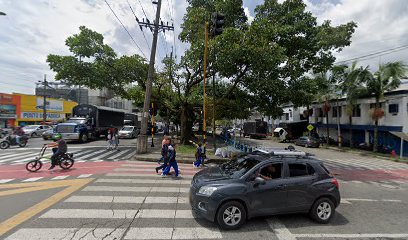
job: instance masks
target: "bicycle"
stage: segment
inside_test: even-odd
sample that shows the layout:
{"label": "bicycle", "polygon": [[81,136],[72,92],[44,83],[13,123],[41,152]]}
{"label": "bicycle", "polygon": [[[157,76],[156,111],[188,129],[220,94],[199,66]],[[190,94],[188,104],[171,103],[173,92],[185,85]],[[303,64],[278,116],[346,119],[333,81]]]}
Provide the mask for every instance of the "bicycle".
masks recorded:
{"label": "bicycle", "polygon": [[[44,153],[48,147],[45,143],[40,151],[39,156],[34,159],[35,160],[29,161],[26,165],[26,170],[30,172],[36,172],[41,169],[43,165],[42,160],[47,160],[51,161],[51,157],[44,157]],[[57,163],[62,169],[67,170],[71,168],[74,164],[73,153],[65,153],[59,156],[58,155]]]}

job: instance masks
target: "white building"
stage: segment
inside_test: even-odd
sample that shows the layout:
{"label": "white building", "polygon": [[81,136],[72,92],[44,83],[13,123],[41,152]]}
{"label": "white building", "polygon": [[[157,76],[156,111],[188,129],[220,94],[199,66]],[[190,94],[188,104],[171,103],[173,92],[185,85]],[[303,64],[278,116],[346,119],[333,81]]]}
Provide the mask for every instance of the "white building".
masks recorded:
{"label": "white building", "polygon": [[[352,125],[349,124],[349,118],[346,111],[346,103],[344,98],[339,100],[338,99],[339,113],[338,117],[336,109],[337,104],[336,100],[330,100],[331,109],[328,113],[328,120],[329,134],[333,139],[337,139],[338,135],[337,124],[337,120],[339,117],[340,123],[341,134],[343,138],[343,142],[348,143],[350,127],[352,130],[354,144],[365,143],[373,143],[374,120],[372,118],[372,113],[375,103],[375,98],[363,98],[358,100],[352,115]],[[379,144],[391,147],[398,153],[400,153],[401,139],[395,135],[408,134],[408,82],[404,82],[399,88],[393,91],[385,93],[384,99],[381,102],[381,107],[383,108],[385,116],[379,120]],[[320,136],[326,136],[326,118],[323,112],[321,103],[312,104],[313,113],[309,118],[310,123],[316,127]],[[404,143],[404,155],[408,155],[408,142]]]}

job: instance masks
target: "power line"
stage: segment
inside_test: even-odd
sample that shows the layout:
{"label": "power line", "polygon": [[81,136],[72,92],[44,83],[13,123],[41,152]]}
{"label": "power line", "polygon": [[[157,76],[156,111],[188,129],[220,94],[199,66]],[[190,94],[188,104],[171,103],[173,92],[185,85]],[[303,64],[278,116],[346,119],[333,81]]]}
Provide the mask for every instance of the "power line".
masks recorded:
{"label": "power line", "polygon": [[[143,35],[145,41],[149,49],[150,52],[151,50],[151,49],[146,37],[144,31],[143,32],[141,28],[141,31]],[[138,22],[137,19],[136,15],[128,0],[127,0],[127,4],[128,2],[129,7],[131,10],[135,18],[136,22]]]}
{"label": "power line", "polygon": [[140,5],[145,17],[146,17],[146,20],[148,18],[146,13],[144,9],[142,4],[141,4],[140,0],[138,0],[139,4]]}
{"label": "power line", "polygon": [[148,59],[147,58],[139,46],[136,42],[135,40],[129,32],[122,22],[111,7],[107,1],[108,0],[105,0],[105,2],[112,12],[116,18],[120,23],[129,36],[132,40],[141,53],[144,57],[144,58]]}
{"label": "power line", "polygon": [[347,62],[363,59],[365,60],[388,54],[406,49],[408,48],[408,45],[404,45],[397,47],[372,53],[360,56],[337,62],[336,64],[346,63]]}

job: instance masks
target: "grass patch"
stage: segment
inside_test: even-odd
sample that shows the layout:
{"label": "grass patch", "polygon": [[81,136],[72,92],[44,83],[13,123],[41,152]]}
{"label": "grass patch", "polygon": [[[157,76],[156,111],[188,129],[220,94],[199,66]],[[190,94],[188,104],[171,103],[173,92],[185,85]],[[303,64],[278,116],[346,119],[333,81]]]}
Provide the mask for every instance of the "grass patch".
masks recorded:
{"label": "grass patch", "polygon": [[176,149],[177,153],[184,154],[195,154],[196,150],[196,147],[193,145],[177,145],[177,148]]}

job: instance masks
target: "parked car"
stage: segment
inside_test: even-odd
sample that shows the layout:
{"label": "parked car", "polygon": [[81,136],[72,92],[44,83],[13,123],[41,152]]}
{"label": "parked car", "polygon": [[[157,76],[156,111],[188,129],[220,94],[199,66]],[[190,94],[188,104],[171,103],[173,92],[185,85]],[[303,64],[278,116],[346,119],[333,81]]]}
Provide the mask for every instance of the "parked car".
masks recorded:
{"label": "parked car", "polygon": [[38,137],[42,135],[42,133],[48,130],[52,129],[52,127],[47,125],[28,125],[23,127],[23,130],[26,135],[30,137]]}
{"label": "parked car", "polygon": [[304,136],[303,136],[299,138],[295,141],[295,144],[299,146],[310,147],[320,147],[320,140],[315,138]]}
{"label": "parked car", "polygon": [[196,213],[211,221],[217,222],[222,229],[237,229],[249,219],[254,217],[290,213],[309,213],[310,217],[320,223],[328,223],[333,217],[336,209],[340,203],[340,195],[338,182],[322,163],[303,152],[291,150],[274,150],[270,152],[261,150],[243,156],[216,167],[210,167],[195,174],[192,180],[189,197],[191,206]]}
{"label": "parked car", "polygon": [[55,133],[56,125],[52,125],[54,126],[50,126],[52,127],[46,131],[42,133],[42,137],[44,140],[48,140],[52,139]]}
{"label": "parked car", "polygon": [[120,139],[121,138],[135,138],[139,135],[140,131],[136,126],[124,126],[121,130],[120,129],[118,134]]}

